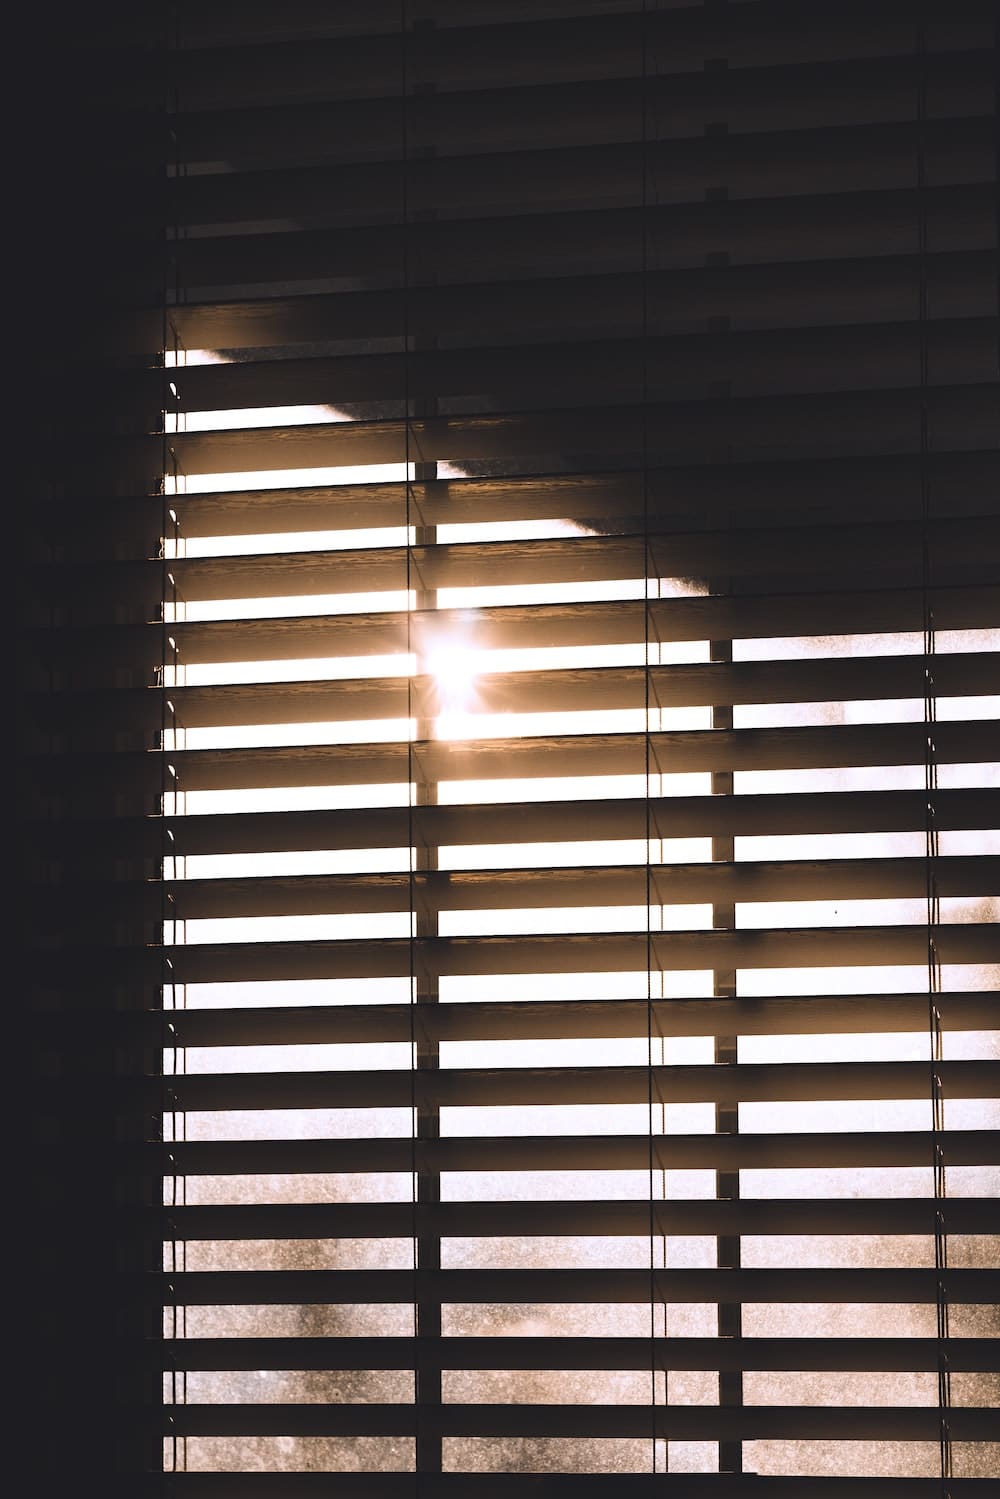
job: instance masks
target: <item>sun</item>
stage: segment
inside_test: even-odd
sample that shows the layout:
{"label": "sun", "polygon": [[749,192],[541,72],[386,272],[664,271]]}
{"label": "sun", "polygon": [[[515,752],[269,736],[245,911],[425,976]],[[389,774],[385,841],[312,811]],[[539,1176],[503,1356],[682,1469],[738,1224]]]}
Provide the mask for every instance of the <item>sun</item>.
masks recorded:
{"label": "sun", "polygon": [[436,738],[454,740],[470,737],[478,704],[477,681],[488,668],[488,653],[474,645],[462,631],[456,628],[446,634],[438,634],[418,656],[419,668],[429,680],[433,710],[433,733]]}

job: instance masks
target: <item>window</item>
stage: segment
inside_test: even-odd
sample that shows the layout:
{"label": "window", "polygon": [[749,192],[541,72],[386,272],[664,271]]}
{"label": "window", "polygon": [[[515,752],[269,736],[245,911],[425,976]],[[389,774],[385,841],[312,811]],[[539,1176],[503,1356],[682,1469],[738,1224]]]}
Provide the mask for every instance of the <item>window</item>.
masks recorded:
{"label": "window", "polygon": [[716,1492],[784,1494],[799,1481],[867,1493],[962,1493],[997,1469],[996,1093],[997,853],[996,300],[988,13],[972,4],[932,27],[886,3],[774,18],[768,6],[436,4],[181,9],[170,47],[170,284],[165,301],[162,527],[143,577],[146,754],[161,782],[142,833],[147,864],[121,883],[145,903],[144,976],[164,997],[146,1041],[146,1217],[126,1220],[166,1307],[153,1347],[163,1396],[144,1393],[169,1493],[290,1480],[305,1490],[349,1473],[356,1493],[505,1492],[534,1473],[539,1493],[638,1492],[656,1475],[679,1494],[695,1474]]}

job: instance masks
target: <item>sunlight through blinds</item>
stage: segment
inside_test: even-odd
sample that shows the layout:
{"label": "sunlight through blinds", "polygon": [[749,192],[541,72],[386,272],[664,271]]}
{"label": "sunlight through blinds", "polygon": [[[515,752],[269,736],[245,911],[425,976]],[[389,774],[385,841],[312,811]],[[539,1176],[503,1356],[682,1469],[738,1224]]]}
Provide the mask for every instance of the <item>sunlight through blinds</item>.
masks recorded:
{"label": "sunlight through blinds", "polygon": [[512,1495],[971,1496],[998,1472],[997,1207],[998,746],[997,311],[992,9],[984,3],[690,4],[610,0],[423,0],[229,5],[184,2],[171,41],[170,275],[165,304],[162,610],[151,724],[161,752],[163,1055],[163,1482],[171,1495]]}

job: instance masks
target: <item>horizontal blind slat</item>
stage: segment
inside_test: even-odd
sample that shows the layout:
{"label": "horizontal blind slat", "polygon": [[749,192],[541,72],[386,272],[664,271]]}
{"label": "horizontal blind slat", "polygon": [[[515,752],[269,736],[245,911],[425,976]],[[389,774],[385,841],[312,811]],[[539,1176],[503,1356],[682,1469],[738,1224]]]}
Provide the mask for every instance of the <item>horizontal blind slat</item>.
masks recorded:
{"label": "horizontal blind slat", "polygon": [[[651,823],[649,837],[676,837],[915,830],[923,828],[925,803],[922,793],[906,791],[841,792],[834,797],[821,793],[744,794],[729,798],[699,796],[650,799]],[[398,846],[409,842],[406,809],[374,809],[363,811],[298,813],[222,814],[168,821],[179,855],[198,853]],[[420,807],[412,810],[414,839],[428,845],[572,841],[582,834],[575,808],[563,804],[509,803],[499,806]],[[1000,793],[990,787],[939,790],[934,804],[940,829],[978,829],[995,825],[1000,811]],[[589,805],[587,834],[591,840],[647,837],[646,802],[623,798]]]}
{"label": "horizontal blind slat", "polygon": [[[472,1069],[446,1068],[413,1076],[406,1070],[391,1071],[201,1074],[167,1077],[163,1085],[167,1100],[174,1109],[305,1108],[316,1107],[406,1108],[415,1096],[417,1107],[520,1106],[534,1104],[606,1104],[659,1102],[900,1099],[927,1098],[928,1064],[920,1062],[868,1062],[744,1063],[723,1066],[688,1064],[647,1067],[595,1067]],[[1000,1063],[988,1061],[947,1061],[934,1063],[945,1098],[995,1097],[1000,1086]]]}
{"label": "horizontal blind slat", "polygon": [[[580,1410],[572,1405],[462,1405],[446,1402],[426,1412],[411,1405],[344,1404],[340,1405],[180,1405],[167,1407],[162,1420],[165,1434],[254,1436],[347,1435],[396,1436],[430,1430],[445,1436],[550,1436],[579,1437]],[[606,1406],[587,1404],[587,1431],[590,1436],[648,1438],[651,1424],[658,1436],[684,1440],[758,1440],[762,1438],[904,1441],[935,1441],[940,1427],[936,1406],[834,1407],[744,1405],[738,1408],[692,1406]],[[948,1416],[955,1442],[991,1440],[995,1430],[996,1408],[955,1407]]]}
{"label": "horizontal blind slat", "polygon": [[[409,1041],[414,1029],[426,1041],[646,1037],[650,1023],[658,1036],[809,1034],[865,1033],[874,1023],[880,1033],[923,1030],[926,1022],[927,994],[860,994],[849,995],[755,996],[750,1001],[717,999],[624,1000],[526,1000],[441,1004],[288,1007],[174,1011],[164,1023],[158,1016],[142,1017],[142,1032],[151,1034],[164,1024],[177,1046],[388,1042]],[[935,998],[944,1031],[990,1029],[996,1019],[996,1002],[989,991],[942,991]]]}
{"label": "horizontal blind slat", "polygon": [[[647,737],[655,760],[677,772],[728,770],[735,771],[920,764],[927,735],[922,723],[885,724],[654,732]],[[408,745],[379,743],[242,749],[172,750],[169,757],[182,790],[377,784],[405,780],[408,770]],[[593,734],[471,741],[416,741],[414,752],[430,780],[544,776],[548,774],[645,774],[645,736]],[[1000,720],[938,722],[934,728],[938,764],[984,762],[1000,758]],[[73,758],[83,774],[91,768],[83,755]]]}
{"label": "horizontal blind slat", "polygon": [[1000,1165],[994,1131],[950,1129],[936,1139],[929,1131],[864,1131],[835,1134],[768,1133],[735,1135],[546,1136],[450,1138],[434,1142],[386,1139],[177,1142],[150,1152],[161,1170],[196,1175],[267,1174],[290,1172],[411,1171],[413,1162],[423,1171],[560,1170],[647,1170],[652,1156],[655,1169],[814,1168],[818,1166],[927,1166],[938,1148],[946,1165]]}
{"label": "horizontal blind slat", "polygon": [[[592,463],[623,453],[633,454],[636,468],[647,424],[654,437],[653,451],[690,462],[707,440],[726,434],[743,459],[752,454],[773,459],[781,454],[843,457],[872,450],[893,452],[912,446],[922,398],[916,381],[913,387],[766,396],[738,395],[723,402],[719,396],[650,403],[649,408],[578,406],[566,412],[412,418],[408,424],[395,420],[170,433],[171,461],[184,476],[327,466],[446,461],[456,463],[503,458],[518,459],[529,472],[538,466],[536,455],[555,452],[586,453]],[[945,445],[963,448],[987,447],[995,428],[996,385],[981,381],[958,385],[941,383],[924,393]]]}
{"label": "horizontal blind slat", "polygon": [[[815,1370],[936,1371],[940,1349],[937,1338],[872,1336],[862,1339],[829,1337],[733,1338],[697,1338],[673,1335],[650,1344],[650,1339],[609,1337],[506,1337],[499,1339],[469,1336],[447,1338],[439,1345],[443,1364],[450,1369],[547,1369],[556,1364],[563,1370],[649,1370],[651,1363],[662,1369]],[[422,1352],[419,1338],[252,1338],[169,1339],[149,1355],[151,1364],[188,1370],[411,1368]],[[997,1353],[995,1339],[970,1337],[952,1340],[948,1359],[955,1372],[994,1372]]]}
{"label": "horizontal blind slat", "polygon": [[549,1201],[514,1203],[455,1202],[438,1204],[317,1204],[170,1207],[165,1214],[168,1237],[190,1241],[207,1240],[358,1238],[385,1239],[419,1236],[597,1236],[700,1235],[891,1234],[933,1236],[938,1211],[949,1234],[997,1234],[1000,1230],[1000,1204],[982,1199],[953,1199],[940,1206],[927,1199],[685,1201],[673,1198],[669,1202]]}
{"label": "horizontal blind slat", "polygon": [[[682,864],[572,869],[541,867],[526,871],[490,871],[371,875],[173,881],[164,887],[176,919],[282,914],[326,914],[410,909],[411,896],[425,912],[588,906],[645,905],[648,893],[650,904],[821,899],[843,896],[862,898],[923,897],[926,892],[926,859],[885,858],[861,860],[742,862],[738,864]],[[936,867],[939,896],[993,894],[1000,888],[1000,855],[942,858]]]}
{"label": "horizontal blind slat", "polygon": [[[787,1266],[779,1269],[557,1270],[383,1270],[200,1272],[165,1275],[158,1294],[150,1286],[150,1298],[180,1305],[407,1304],[433,1296],[443,1302],[491,1304],[533,1302],[596,1303],[647,1303],[651,1293],[656,1302],[774,1303],[937,1304],[938,1279],[934,1269],[807,1269]],[[961,1268],[947,1271],[948,1298],[955,1303],[990,1305],[1000,1292],[1000,1271]]]}

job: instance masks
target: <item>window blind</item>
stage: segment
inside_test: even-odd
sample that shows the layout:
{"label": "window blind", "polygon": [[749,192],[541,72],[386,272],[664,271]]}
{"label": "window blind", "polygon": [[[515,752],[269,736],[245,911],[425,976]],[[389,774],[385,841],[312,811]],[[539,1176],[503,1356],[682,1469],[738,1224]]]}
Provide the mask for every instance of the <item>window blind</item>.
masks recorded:
{"label": "window blind", "polygon": [[783,1491],[805,1479],[879,1492],[985,1478],[996,1455],[990,1358],[996,1214],[988,1183],[996,866],[979,831],[996,818],[988,761],[995,758],[995,319],[985,16],[972,8],[935,27],[910,6],[802,15],[784,8],[481,7],[262,12],[260,22],[184,16],[175,53],[174,289],[168,305],[166,767],[167,1469],[186,1492],[215,1492],[219,1474],[338,1474],[358,1494],[463,1485],[498,1493],[536,1473],[545,1493],[581,1481]]}
{"label": "window blind", "polygon": [[[65,627],[45,634],[72,677],[38,695],[47,771],[98,742],[120,815],[101,824],[125,941],[111,1031],[132,1118],[132,1209],[114,1219],[135,1273],[118,1297],[139,1329],[143,1445],[120,1460],[171,1494],[551,1494],[985,1494],[997,1470],[996,1039],[998,474],[994,19],[981,3],[635,5],[620,0],[294,4],[174,5],[164,23],[167,273],[158,313],[131,317],[128,410],[164,412],[108,446],[126,473],[87,557],[51,564]],[[75,868],[74,901],[104,912],[109,898]]]}

